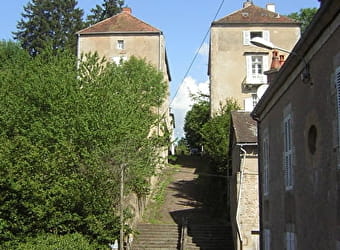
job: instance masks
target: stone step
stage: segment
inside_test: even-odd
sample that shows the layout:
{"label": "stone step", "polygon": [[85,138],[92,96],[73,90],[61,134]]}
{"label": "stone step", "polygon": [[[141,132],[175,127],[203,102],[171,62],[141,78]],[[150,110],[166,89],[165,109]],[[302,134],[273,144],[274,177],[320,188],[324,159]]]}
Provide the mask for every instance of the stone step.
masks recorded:
{"label": "stone step", "polygon": [[133,243],[132,248],[134,250],[153,249],[162,250],[177,250],[180,236],[180,229],[178,225],[174,224],[156,225],[158,224],[139,224],[136,231],[138,232]]}
{"label": "stone step", "polygon": [[186,244],[186,249],[191,250],[199,249],[210,250],[232,250],[233,248],[232,231],[230,225],[208,225],[192,224],[188,224],[188,236]]}

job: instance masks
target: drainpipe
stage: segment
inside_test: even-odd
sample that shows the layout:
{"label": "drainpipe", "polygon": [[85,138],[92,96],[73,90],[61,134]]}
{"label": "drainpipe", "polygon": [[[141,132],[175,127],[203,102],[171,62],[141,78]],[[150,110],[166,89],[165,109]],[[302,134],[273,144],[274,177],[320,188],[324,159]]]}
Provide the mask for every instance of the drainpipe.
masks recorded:
{"label": "drainpipe", "polygon": [[241,227],[239,221],[239,211],[240,211],[239,207],[241,199],[242,190],[243,180],[244,170],[245,162],[247,154],[246,150],[242,147],[247,146],[255,146],[258,144],[256,143],[246,143],[242,144],[235,144],[240,147],[240,149],[243,153],[243,161],[240,167],[240,179],[237,204],[236,210],[237,208],[236,216],[237,232],[239,237],[240,245],[240,250],[242,250],[243,246],[243,240],[241,232]]}
{"label": "drainpipe", "polygon": [[77,69],[79,69],[80,61],[80,35],[78,32],[77,37]]}

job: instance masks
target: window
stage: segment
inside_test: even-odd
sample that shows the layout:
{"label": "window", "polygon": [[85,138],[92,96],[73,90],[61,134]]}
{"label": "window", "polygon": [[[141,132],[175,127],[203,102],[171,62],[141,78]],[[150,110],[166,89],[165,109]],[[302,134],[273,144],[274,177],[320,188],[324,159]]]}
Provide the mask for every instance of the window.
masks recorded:
{"label": "window", "polygon": [[250,41],[251,39],[256,37],[260,37],[268,41],[270,41],[269,35],[269,31],[243,31],[243,44],[246,45],[251,45]]}
{"label": "window", "polygon": [[340,241],[337,241],[336,244],[336,250],[340,250]]}
{"label": "window", "polygon": [[116,63],[118,65],[120,65],[122,62],[127,61],[127,57],[125,56],[114,56],[113,58],[112,56],[112,61]]}
{"label": "window", "polygon": [[294,232],[287,232],[285,233],[286,243],[286,250],[295,250],[296,248],[296,236]]}
{"label": "window", "polygon": [[267,82],[267,78],[265,74],[264,76],[264,70],[265,72],[268,68],[268,57],[267,55],[249,54],[250,55],[246,55],[247,73],[247,83],[260,84],[268,83]]}
{"label": "window", "polygon": [[289,114],[284,118],[283,127],[284,131],[283,135],[284,139],[284,150],[283,154],[284,158],[284,164],[283,162],[284,167],[284,171],[285,187],[286,190],[292,190],[294,181],[293,176],[293,155],[292,134],[292,119],[290,114]]}
{"label": "window", "polygon": [[262,249],[266,250],[270,250],[270,230],[268,229],[264,229],[264,240],[263,238],[264,242],[264,248]]}
{"label": "window", "polygon": [[124,40],[117,40],[117,49],[122,50],[126,49],[125,48],[125,45]]}
{"label": "window", "polygon": [[262,181],[263,189],[263,193],[266,197],[269,193],[269,141],[268,130],[266,129],[263,136],[263,144],[262,148],[263,152],[263,159],[262,157],[263,165],[263,172]]}

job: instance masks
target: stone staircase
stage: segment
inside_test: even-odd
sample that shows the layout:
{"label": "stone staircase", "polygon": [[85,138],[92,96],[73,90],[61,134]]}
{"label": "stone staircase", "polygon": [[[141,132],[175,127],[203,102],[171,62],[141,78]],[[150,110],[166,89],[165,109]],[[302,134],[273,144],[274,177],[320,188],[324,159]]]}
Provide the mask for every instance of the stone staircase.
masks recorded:
{"label": "stone staircase", "polygon": [[215,225],[199,224],[189,224],[187,231],[187,238],[185,248],[185,250],[234,250],[232,235],[232,231],[230,226],[224,225],[219,225],[213,224]]}
{"label": "stone staircase", "polygon": [[[184,250],[230,250],[234,249],[233,246],[232,234],[230,226],[222,225],[191,224],[190,224],[189,224],[186,231],[187,233]],[[132,245],[132,250],[179,250],[181,242],[181,227],[175,224],[162,225],[146,224],[139,224],[137,227],[138,234],[135,239]]]}
{"label": "stone staircase", "polygon": [[132,245],[132,249],[135,250],[175,250],[179,249],[180,232],[181,228],[176,224],[165,224],[161,225],[151,224],[138,224],[137,229],[138,235],[136,235]]}

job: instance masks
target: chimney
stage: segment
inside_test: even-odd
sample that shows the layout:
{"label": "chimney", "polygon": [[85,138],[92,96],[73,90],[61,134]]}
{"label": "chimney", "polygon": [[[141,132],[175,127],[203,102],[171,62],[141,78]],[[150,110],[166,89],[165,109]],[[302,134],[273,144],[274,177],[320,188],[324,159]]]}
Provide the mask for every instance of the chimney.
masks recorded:
{"label": "chimney", "polygon": [[124,13],[131,14],[132,12],[131,8],[125,7],[123,8],[122,9],[122,13]]}
{"label": "chimney", "polygon": [[278,56],[278,52],[279,51],[275,50],[271,53],[273,54],[272,61],[270,69],[279,69],[281,65],[280,66],[280,61]]}
{"label": "chimney", "polygon": [[275,4],[271,3],[268,3],[266,6],[266,8],[267,10],[275,13],[276,11]]}
{"label": "chimney", "polygon": [[247,1],[243,3],[243,8],[246,8],[254,4],[253,3],[252,1]]}
{"label": "chimney", "polygon": [[284,55],[280,55],[279,58],[280,68],[285,62],[285,60]]}

